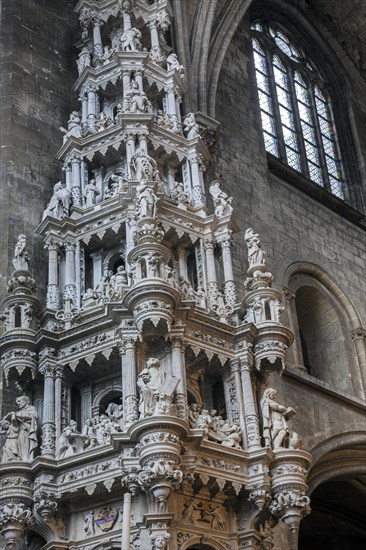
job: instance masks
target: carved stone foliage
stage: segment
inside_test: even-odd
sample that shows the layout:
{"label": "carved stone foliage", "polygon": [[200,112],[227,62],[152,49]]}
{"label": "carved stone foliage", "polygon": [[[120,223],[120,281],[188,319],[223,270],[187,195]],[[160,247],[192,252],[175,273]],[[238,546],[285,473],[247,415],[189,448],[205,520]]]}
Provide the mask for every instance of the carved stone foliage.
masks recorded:
{"label": "carved stone foliage", "polygon": [[26,529],[32,522],[32,518],[31,511],[27,505],[21,502],[9,502],[0,503],[0,533],[5,539],[6,543],[6,547],[12,547],[16,546],[17,542],[23,535]]}
{"label": "carved stone foliage", "polygon": [[55,493],[50,492],[42,490],[34,494],[34,508],[37,513],[46,521],[47,521],[56,514],[57,508],[57,501]]}
{"label": "carved stone foliage", "polygon": [[280,518],[283,522],[287,524],[290,530],[295,531],[297,528],[302,518],[310,513],[310,498],[306,496],[303,490],[296,488],[291,488],[285,489],[276,493],[269,507],[270,512],[275,516]]}

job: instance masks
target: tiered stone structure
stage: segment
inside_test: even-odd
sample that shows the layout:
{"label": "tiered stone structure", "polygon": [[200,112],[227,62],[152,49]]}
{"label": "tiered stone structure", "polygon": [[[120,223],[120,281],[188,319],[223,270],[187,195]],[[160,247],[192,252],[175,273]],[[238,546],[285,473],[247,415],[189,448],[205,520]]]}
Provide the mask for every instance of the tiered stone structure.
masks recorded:
{"label": "tiered stone structure", "polygon": [[296,531],[302,517],[310,511],[305,479],[311,456],[298,448],[298,436],[290,433],[287,423],[296,411],[276,401],[276,391],[268,387],[268,375],[279,376],[294,335],[280,322],[281,294],[273,285],[258,235],[251,228],[244,233],[249,252],[245,300],[240,304],[234,278],[232,258],[233,235],[239,231],[224,183],[215,179],[208,188],[215,208],[207,206],[204,183],[205,166],[211,155],[205,138],[217,124],[207,116],[201,126],[195,114],[182,111],[182,99],[186,91],[185,72],[169,42],[172,11],[169,1],[80,0],[75,8],[82,26],[77,64],[79,76],[74,88],[79,95],[80,110],[71,112],[58,157],[63,164],[63,179],[54,184],[54,191],[38,229],[48,252],[47,302],[43,305],[32,295],[36,287],[29,270],[26,237],[20,234],[14,256],[15,269],[3,307],[5,331],[0,343],[5,378],[19,387],[18,410],[7,414],[0,423],[5,439],[2,456],[0,507],[0,531],[9,547],[15,547],[32,530],[44,538],[47,549],[140,548],[179,550],[198,548],[271,548],[271,527],[281,521]]}

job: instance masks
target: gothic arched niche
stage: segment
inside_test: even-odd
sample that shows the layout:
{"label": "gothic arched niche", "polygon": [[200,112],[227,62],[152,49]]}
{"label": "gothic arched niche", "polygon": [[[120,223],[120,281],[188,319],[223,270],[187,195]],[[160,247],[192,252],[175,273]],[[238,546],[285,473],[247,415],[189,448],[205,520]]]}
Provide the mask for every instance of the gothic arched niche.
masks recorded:
{"label": "gothic arched niche", "polygon": [[299,535],[299,550],[312,550],[316,548],[332,548],[360,550],[366,547],[366,529],[364,519],[366,512],[366,476],[361,476],[357,478],[344,480],[333,480],[322,484],[311,494],[311,503],[312,513],[301,521]]}
{"label": "gothic arched niche", "polygon": [[297,289],[295,303],[304,365],[311,375],[343,391],[348,392],[352,391],[352,385],[348,365],[348,358],[345,332],[340,313],[326,294],[314,286],[306,285]]}

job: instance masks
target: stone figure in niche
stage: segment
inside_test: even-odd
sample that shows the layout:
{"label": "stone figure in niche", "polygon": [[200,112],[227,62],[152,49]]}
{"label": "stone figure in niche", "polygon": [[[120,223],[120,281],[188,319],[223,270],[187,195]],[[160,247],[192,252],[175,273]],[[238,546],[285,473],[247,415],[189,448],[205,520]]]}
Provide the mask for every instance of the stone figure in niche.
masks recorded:
{"label": "stone figure in niche", "polygon": [[159,199],[155,194],[153,190],[148,184],[146,180],[141,180],[136,189],[136,214],[139,219],[147,217],[150,218],[156,218],[156,205]]}
{"label": "stone figure in niche", "polygon": [[100,193],[99,189],[97,188],[96,181],[95,179],[91,179],[86,185],[84,188],[83,194],[84,204],[86,208],[93,206],[96,204],[96,198]]}
{"label": "stone figure in niche", "polygon": [[35,407],[31,405],[28,396],[22,395],[15,400],[18,407],[17,411],[8,413],[0,422],[1,432],[6,434],[6,441],[3,448],[2,458],[2,462],[11,462],[15,461],[28,462],[34,459],[36,449],[38,445],[37,436],[37,413]]}
{"label": "stone figure in niche", "polygon": [[139,51],[141,48],[141,40],[142,36],[140,31],[134,27],[129,29],[125,30],[120,38],[121,47],[122,51]]}
{"label": "stone figure in niche", "polygon": [[95,294],[98,300],[99,299],[105,297],[106,295],[107,288],[109,284],[109,279],[108,275],[103,275],[102,277],[96,286],[94,290]]}
{"label": "stone figure in niche", "polygon": [[221,444],[226,447],[235,448],[240,448],[240,441],[241,439],[239,426],[233,422],[223,419],[222,416],[216,414],[217,411],[213,409],[210,412],[206,409],[201,409],[198,413],[198,406],[194,403],[194,415],[189,414],[190,425],[192,429],[197,429],[204,430],[206,438]]}
{"label": "stone figure in niche", "polygon": [[159,64],[163,62],[164,58],[162,55],[160,47],[157,45],[153,45],[149,53],[149,57],[150,61],[154,63]]}
{"label": "stone figure in niche", "polygon": [[216,180],[210,184],[209,191],[212,197],[215,208],[215,214],[218,219],[231,214],[233,210],[231,205],[233,198],[228,196],[221,188],[220,181]]}
{"label": "stone figure in niche", "polygon": [[173,414],[172,396],[180,379],[170,375],[166,375],[161,369],[159,360],[155,358],[151,358],[146,362],[146,367],[140,374],[137,382],[140,389],[140,399],[139,406],[140,418],[143,418],[154,415],[167,414]]}
{"label": "stone figure in niche", "polygon": [[130,88],[124,100],[124,111],[136,114],[137,113],[146,113],[149,111],[150,105],[146,95],[140,88],[138,82],[132,81]]}
{"label": "stone figure in niche", "polygon": [[138,147],[131,161],[131,166],[133,173],[133,179],[138,181],[142,180],[146,180],[151,181],[159,180],[157,165],[156,161],[150,156],[146,153],[143,147]]}
{"label": "stone figure in niche", "polygon": [[127,277],[127,273],[123,266],[122,265],[117,267],[117,271],[115,275],[114,276],[113,284],[114,294],[113,294],[115,298],[121,298],[123,294],[123,287],[127,285],[128,282]]}
{"label": "stone figure in niche", "polygon": [[[264,393],[260,403],[262,415],[263,427],[263,435],[265,446],[269,446],[273,449],[285,448],[290,446],[290,433],[288,428],[287,421],[293,417],[296,413],[296,411],[290,407],[287,407],[281,404],[276,401],[277,391],[272,388],[267,388]],[[293,441],[297,438],[292,437],[291,441]]]}
{"label": "stone figure in niche", "polygon": [[202,308],[205,309],[207,308],[207,303],[206,294],[204,288],[201,286],[199,286],[196,291],[195,294],[195,298],[196,304],[197,306]]}
{"label": "stone figure in niche", "polygon": [[99,116],[98,120],[95,123],[95,127],[98,131],[102,131],[108,128],[113,125],[113,121],[111,117],[107,115],[104,111],[102,111]]}
{"label": "stone figure in niche", "polygon": [[184,78],[184,67],[179,62],[177,56],[174,52],[171,52],[167,57],[166,61],[167,63],[167,70],[169,71],[174,69],[179,73],[182,78]]}
{"label": "stone figure in niche", "polygon": [[120,173],[119,173],[112,174],[111,178],[111,182],[112,180],[111,189],[108,194],[110,196],[114,196],[124,191],[124,187],[127,181],[125,176]]}
{"label": "stone figure in niche", "polygon": [[67,129],[60,127],[61,132],[64,134],[63,143],[65,143],[69,137],[81,138],[82,137],[81,130],[81,122],[80,113],[76,111],[73,111],[70,115],[70,117],[68,121],[68,125]]}
{"label": "stone figure in niche", "polygon": [[53,194],[47,207],[44,212],[43,216],[43,220],[48,216],[58,219],[62,219],[64,216],[68,216],[71,202],[70,192],[68,190],[60,181],[54,185]]}
{"label": "stone figure in niche", "polygon": [[112,59],[111,59],[114,53],[114,50],[107,45],[104,47],[103,55],[102,53],[101,59],[104,65],[108,64]]}
{"label": "stone figure in niche", "polygon": [[187,206],[189,203],[189,197],[187,193],[185,192],[183,183],[175,181],[174,184],[173,188],[171,192],[171,197],[172,199],[177,201],[179,205],[182,205]]}
{"label": "stone figure in niche", "polygon": [[69,457],[84,450],[85,444],[86,436],[82,435],[77,429],[77,422],[73,420],[70,420],[69,425],[65,427],[60,436],[58,444],[57,458],[60,459],[64,458]]}
{"label": "stone figure in niche", "polygon": [[179,276],[179,287],[181,294],[181,299],[184,301],[195,301],[195,293],[192,286],[190,282],[182,276]]}
{"label": "stone figure in niche", "polygon": [[116,431],[121,431],[123,428],[123,405],[121,404],[119,405],[115,403],[111,402],[108,406],[106,410],[106,413],[111,420]]}
{"label": "stone figure in niche", "polygon": [[85,436],[85,447],[89,449],[94,448],[98,443],[96,435],[96,429],[94,424],[93,423],[92,419],[88,418],[85,420],[85,424],[82,430],[82,435]]}
{"label": "stone figure in niche", "polygon": [[87,46],[84,46],[79,54],[77,62],[77,65],[79,76],[85,68],[91,65],[91,56]]}
{"label": "stone figure in niche", "polygon": [[196,428],[197,423],[197,419],[199,415],[199,408],[197,404],[196,403],[192,403],[189,408],[188,414],[188,418],[190,425],[191,428]]}
{"label": "stone figure in niche", "polygon": [[245,233],[245,240],[247,245],[248,251],[248,257],[249,267],[257,265],[265,265],[265,255],[261,247],[261,243],[258,234],[255,234],[252,228],[248,228]]}
{"label": "stone figure in niche", "polygon": [[95,306],[96,304],[96,295],[93,289],[89,288],[85,291],[85,292],[82,298],[82,308],[84,309]]}
{"label": "stone figure in niche", "polygon": [[173,125],[168,114],[161,110],[158,110],[156,115],[155,117],[155,121],[158,126],[165,129],[170,129],[174,126]]}
{"label": "stone figure in niche", "polygon": [[28,271],[29,269],[29,256],[27,250],[27,240],[25,234],[20,234],[17,241],[14,252],[14,257],[12,262],[15,270],[19,270]]}
{"label": "stone figure in niche", "polygon": [[195,120],[195,115],[192,113],[190,113],[185,117],[184,122],[184,129],[187,135],[187,139],[192,139],[200,136],[199,127]]}

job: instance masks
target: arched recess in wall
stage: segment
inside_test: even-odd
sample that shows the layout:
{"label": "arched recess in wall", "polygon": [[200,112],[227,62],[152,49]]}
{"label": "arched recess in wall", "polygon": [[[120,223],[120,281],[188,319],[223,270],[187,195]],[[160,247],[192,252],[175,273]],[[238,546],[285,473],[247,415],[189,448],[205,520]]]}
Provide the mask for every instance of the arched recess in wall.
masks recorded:
{"label": "arched recess in wall", "polygon": [[364,520],[366,509],[366,431],[344,433],[329,438],[312,449],[314,460],[308,476],[309,494],[311,501],[312,513],[300,523],[298,550],[313,550],[313,548],[352,548],[352,550],[360,550],[365,547],[366,539],[366,530]]}
{"label": "arched recess in wall", "polygon": [[[366,173],[356,125],[351,97],[350,80],[348,73],[347,59],[343,57],[344,67],[340,62],[335,52],[343,50],[334,37],[329,35],[325,38],[300,8],[283,0],[253,0],[250,6],[250,20],[255,20],[259,18],[268,19],[286,28],[293,37],[295,44],[302,46],[305,52],[314,52],[314,56],[332,90],[332,96],[335,101],[333,105],[342,157],[344,161],[346,176],[346,180],[353,184],[347,186],[347,200],[361,211],[365,210],[364,195],[362,190],[365,185]],[[207,113],[216,119],[216,100],[221,70],[227,50],[249,7],[249,2],[242,0],[236,3],[237,8],[222,14],[220,21],[214,24],[209,49],[207,76]],[[245,30],[249,40],[250,36],[249,16]],[[203,87],[203,82],[198,84]],[[216,21],[220,20],[217,15]]]}
{"label": "arched recess in wall", "polygon": [[287,270],[285,275],[287,296],[291,295],[292,299],[288,301],[290,323],[296,339],[293,352],[295,364],[304,366],[310,375],[325,382],[338,391],[355,395],[364,400],[365,348],[365,340],[358,334],[362,335],[361,322],[356,310],[344,292],[336,285],[328,274],[315,264],[302,262],[292,264]]}

